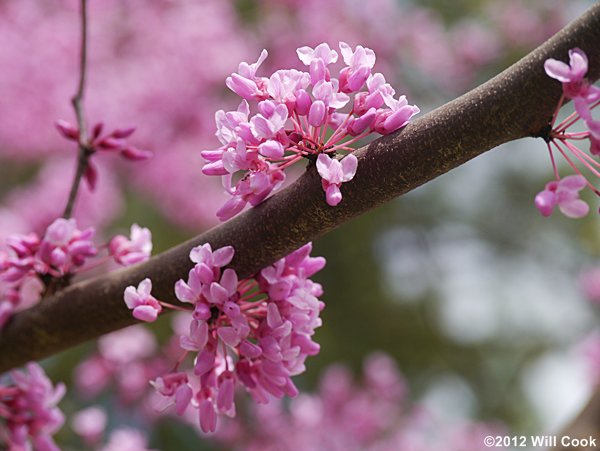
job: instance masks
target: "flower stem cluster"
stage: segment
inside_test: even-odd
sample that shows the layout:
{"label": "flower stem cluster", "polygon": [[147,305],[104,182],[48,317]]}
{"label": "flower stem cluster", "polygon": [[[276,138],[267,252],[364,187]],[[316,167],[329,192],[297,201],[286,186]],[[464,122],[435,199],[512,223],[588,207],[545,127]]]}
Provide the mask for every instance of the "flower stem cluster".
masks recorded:
{"label": "flower stem cluster", "polygon": [[75,126],[64,120],[58,120],[55,124],[58,131],[66,139],[77,142],[81,148],[85,150],[86,165],[84,174],[83,175],[90,189],[94,191],[97,181],[98,171],[89,159],[94,153],[101,152],[118,153],[126,159],[134,161],[141,161],[149,158],[154,154],[150,151],[140,149],[128,144],[126,139],[134,133],[136,128],[132,127],[121,129],[116,129],[107,134],[101,135],[105,125],[101,122],[94,125],[92,132],[86,142],[80,143],[80,130]]}
{"label": "flower stem cluster", "polygon": [[[600,155],[600,120],[593,120],[592,110],[600,104],[600,88],[589,84],[585,78],[588,68],[588,58],[582,50],[576,48],[569,51],[569,64],[553,59],[546,60],[544,67],[547,75],[562,83],[563,93],[554,114],[548,135],[543,137],[546,141],[554,172],[554,180],[546,184],[545,189],[536,196],[535,205],[543,216],[550,216],[556,206],[568,217],[577,218],[585,216],[589,210],[588,204],[579,198],[579,194],[587,185],[595,194],[600,195],[600,191],[594,187],[576,163],[577,161],[589,174],[600,178],[600,163],[593,157]],[[556,124],[557,115],[566,98],[573,100],[575,111],[560,123]],[[554,156],[555,151],[561,154],[575,174],[560,177]],[[586,130],[577,132],[568,130],[582,119]],[[589,142],[589,153],[579,148],[576,142]]]}
{"label": "flower stem cluster", "polygon": [[[189,332],[180,336],[179,346],[185,351],[173,371],[153,381],[155,388],[164,398],[165,407],[174,404],[177,413],[182,416],[190,404],[198,410],[201,429],[205,432],[215,431],[218,413],[235,416],[234,392],[237,386],[244,387],[258,403],[267,403],[271,397],[296,396],[298,391],[291,378],[305,370],[304,362],[308,356],[318,354],[320,347],[311,339],[315,329],[321,325],[320,312],[325,305],[318,298],[323,293],[322,286],[309,278],[324,267],[325,259],[309,257],[313,245],[308,244],[263,270],[256,277],[240,280],[233,269],[224,269],[232,260],[235,251],[230,245],[213,251],[209,243],[192,249],[189,257],[196,265],[190,270],[187,281],[181,280],[175,284],[175,294],[180,301],[190,305]],[[178,368],[188,353],[194,355],[194,366],[192,372]],[[134,287],[129,287],[125,298],[130,297]]]}
{"label": "flower stem cluster", "polygon": [[11,372],[12,384],[0,384],[0,438],[0,448],[3,444],[8,447],[1,449],[20,450],[34,449],[40,451],[59,451],[58,447],[54,442],[51,436],[60,429],[64,421],[64,417],[57,405],[65,393],[65,387],[62,383],[54,387],[40,366],[35,363],[28,363],[26,372],[15,371]]}
{"label": "flower stem cluster", "polygon": [[[85,266],[89,259],[98,255],[98,249],[94,243],[95,230],[92,226],[84,230],[79,229],[75,219],[58,218],[50,224],[42,237],[33,232],[26,235],[14,234],[7,238],[4,249],[0,248],[0,328],[7,322],[14,312],[35,304],[43,293],[50,294],[68,284],[73,276],[91,268],[91,265]],[[114,238],[107,247],[110,255],[120,265],[126,266],[149,259],[152,247],[150,230],[133,224],[131,240],[119,235]],[[96,261],[94,266],[104,262],[107,258]]]}
{"label": "flower stem cluster", "polygon": [[[202,155],[206,163],[203,168],[203,174],[223,176],[223,185],[232,197],[216,214],[223,221],[237,214],[249,203],[254,206],[261,202],[285,180],[284,170],[304,158],[318,162],[317,169],[322,179],[328,205],[335,206],[342,200],[340,185],[352,179],[357,169],[357,159],[349,153],[341,162],[334,158],[337,154],[353,152],[351,145],[373,133],[389,134],[404,126],[420,110],[415,106],[409,105],[404,95],[395,100],[395,92],[381,73],[372,72],[376,57],[371,49],[358,46],[354,50],[342,41],[339,46],[344,65],[335,78],[331,76],[330,66],[338,61],[338,52],[323,43],[314,48],[304,47],[297,49],[299,60],[309,68],[307,72],[290,69],[277,71],[267,78],[257,76],[257,70],[268,55],[265,49],[254,64],[241,63],[237,72],[226,79],[226,85],[243,99],[237,110],[228,112],[219,109],[215,115],[217,130],[216,134],[222,145],[219,149],[202,151]],[[257,102],[257,112],[251,116],[249,102]],[[242,174],[234,183],[238,173]]]}

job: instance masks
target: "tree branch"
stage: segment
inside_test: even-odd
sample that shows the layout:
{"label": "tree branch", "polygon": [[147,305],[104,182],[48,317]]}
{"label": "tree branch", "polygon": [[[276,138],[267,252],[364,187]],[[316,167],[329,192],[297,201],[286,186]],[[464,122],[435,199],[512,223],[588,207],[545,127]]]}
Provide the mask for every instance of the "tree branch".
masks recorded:
{"label": "tree branch", "polygon": [[[557,446],[550,449],[549,451],[568,451],[574,449],[573,447],[565,447],[560,444],[560,437],[568,436],[579,439],[591,437],[598,437],[598,432],[600,429],[600,390],[596,390],[592,397],[586,406],[574,420],[559,433],[555,434],[558,438],[558,442]],[[586,448],[586,450],[597,449],[599,448]]]}
{"label": "tree branch", "polygon": [[550,119],[561,93],[560,84],[546,76],[543,69],[544,60],[550,57],[566,60],[569,48],[580,47],[588,54],[590,61],[589,78],[595,80],[600,76],[600,4],[596,4],[581,17],[523,59],[490,81],[457,99],[416,120],[399,132],[379,139],[354,153],[360,161],[354,181],[343,185],[344,199],[338,207],[331,207],[326,204],[318,175],[314,169],[308,170],[298,181],[265,202],[228,222],[154,257],[145,263],[73,285],[45,299],[35,308],[16,314],[0,334],[0,372],[52,354],[136,322],[122,301],[125,286],[134,285],[147,276],[153,280],[153,293],[161,300],[176,303],[172,285],[180,278],[185,277],[192,265],[188,257],[190,248],[209,241],[214,248],[232,244],[237,252],[231,265],[241,278],[249,276],[306,243],[328,232],[355,217],[419,186],[500,144],[523,137],[539,135]]}
{"label": "tree branch", "polygon": [[78,157],[76,170],[63,216],[65,218],[69,218],[72,214],[82,177],[83,177],[88,166],[88,160],[94,151],[89,147],[83,103],[85,87],[87,67],[88,24],[87,4],[87,0],[80,0],[81,41],[80,48],[79,78],[77,90],[71,101],[75,112],[79,131],[78,148]]}

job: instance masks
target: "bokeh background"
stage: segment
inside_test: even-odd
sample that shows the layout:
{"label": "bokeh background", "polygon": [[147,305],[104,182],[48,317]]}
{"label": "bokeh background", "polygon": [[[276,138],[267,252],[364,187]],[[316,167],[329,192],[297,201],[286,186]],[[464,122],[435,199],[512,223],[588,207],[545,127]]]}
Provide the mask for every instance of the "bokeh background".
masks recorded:
{"label": "bokeh background", "polygon": [[[407,381],[410,402],[426,407],[448,421],[462,419],[503,425],[512,435],[555,432],[584,405],[596,382],[596,362],[589,357],[597,315],[581,290],[579,274],[598,265],[600,238],[597,214],[576,222],[556,215],[544,220],[533,206],[534,196],[552,176],[544,142],[530,139],[500,147],[405,196],[359,218],[314,243],[314,254],[326,256],[329,265],[315,278],[325,286],[323,324],[316,337],[323,349],[296,381],[302,390],[313,391],[326,367],[339,361],[358,374],[367,355],[382,350],[393,358]],[[135,164],[99,155],[100,175],[97,191],[92,194],[84,187],[75,211],[81,226],[97,225],[104,239],[127,230],[133,221],[153,230],[155,254],[216,224],[215,212],[225,199],[219,182],[202,175],[200,151],[219,146],[214,134],[214,111],[233,109],[238,101],[223,82],[241,61],[254,62],[264,47],[270,52],[260,74],[281,68],[300,67],[294,50],[299,46],[344,41],[373,48],[378,56],[375,68],[425,113],[484,81],[526,54],[587,8],[592,1],[503,1],[297,0],[152,0],[90,0],[90,60],[85,109],[91,123],[103,121],[110,127],[136,125],[131,143],[156,153],[151,161]],[[0,9],[0,240],[13,232],[41,231],[63,210],[75,163],[76,148],[55,132],[55,119],[75,120],[69,103],[78,77],[79,24],[76,0],[1,0]],[[151,445],[162,450],[221,449],[219,444],[199,438],[192,428],[168,419],[146,429]],[[94,400],[84,399],[73,389],[61,406],[69,414],[93,402],[111,409],[110,428],[124,423],[143,427],[135,410],[126,408],[111,389]],[[96,348],[92,342],[43,362],[53,380],[73,381],[73,368]],[[64,448],[79,449],[82,445],[66,425],[58,436]],[[163,342],[169,333],[170,317],[150,327]]]}

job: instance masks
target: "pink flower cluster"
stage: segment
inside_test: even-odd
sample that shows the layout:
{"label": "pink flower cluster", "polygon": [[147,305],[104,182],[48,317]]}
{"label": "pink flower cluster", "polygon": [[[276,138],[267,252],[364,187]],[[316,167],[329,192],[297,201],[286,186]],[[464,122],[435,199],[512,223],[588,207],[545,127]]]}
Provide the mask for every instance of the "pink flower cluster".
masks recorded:
{"label": "pink flower cluster", "polygon": [[0,447],[16,451],[32,449],[39,451],[60,451],[51,436],[60,429],[64,421],[64,417],[57,405],[65,393],[65,388],[63,384],[59,384],[54,387],[40,366],[35,363],[28,363],[26,372],[14,371],[10,373],[14,384],[7,385],[0,384],[0,420]]}
{"label": "pink flower cluster", "polygon": [[[153,154],[151,151],[139,149],[133,146],[127,144],[126,139],[134,133],[136,128],[132,127],[121,129],[116,129],[106,135],[102,135],[104,124],[100,122],[94,125],[91,135],[85,143],[80,143],[80,130],[65,120],[60,120],[55,123],[58,130],[64,138],[74,141],[86,148],[90,155],[100,151],[118,153],[128,160],[139,161],[150,158]],[[91,190],[94,190],[97,182],[98,172],[94,164],[89,159],[84,176]]]}
{"label": "pink flower cluster", "polygon": [[0,286],[4,286],[4,290],[0,290],[0,328],[4,325],[14,311],[38,301],[44,285],[55,279],[66,281],[85,263],[87,259],[97,254],[97,249],[92,241],[95,233],[93,228],[79,230],[74,219],[65,219],[59,218],[50,225],[41,239],[35,232],[27,235],[13,235],[8,237],[6,241],[6,249],[0,253]]}
{"label": "pink flower cluster", "polygon": [[424,407],[409,404],[408,388],[394,361],[386,354],[376,353],[365,360],[362,383],[355,383],[349,370],[341,365],[332,365],[322,377],[318,393],[302,394],[289,402],[289,409],[282,403],[276,402],[265,405],[252,406],[248,415],[249,421],[235,424],[226,423],[216,436],[227,448],[248,451],[276,450],[319,451],[349,450],[356,451],[393,451],[402,450],[435,451],[481,451],[484,436],[499,432],[498,427],[457,418],[450,422],[439,418]]}
{"label": "pink flower cluster", "polygon": [[[395,100],[395,92],[381,73],[372,73],[376,57],[371,49],[359,46],[353,50],[347,43],[340,42],[340,51],[344,64],[337,78],[331,77],[330,66],[338,61],[338,52],[323,43],[314,48],[304,47],[297,49],[298,58],[308,68],[308,72],[290,69],[276,71],[269,77],[257,77],[258,69],[268,55],[264,49],[255,64],[241,63],[237,72],[227,78],[226,85],[243,99],[237,110],[228,112],[219,109],[215,115],[217,130],[216,134],[222,145],[219,149],[202,151],[206,163],[203,168],[203,174],[223,176],[223,185],[232,197],[216,214],[223,221],[237,214],[249,203],[254,206],[261,202],[284,181],[286,168],[304,158],[313,161],[318,160],[318,172],[322,178],[328,204],[334,206],[342,200],[340,185],[352,179],[356,171],[357,161],[353,155],[347,155],[341,162],[334,158],[339,152],[352,152],[350,145],[372,133],[389,134],[404,126],[420,110],[415,106],[409,105],[404,95]],[[257,102],[257,113],[251,116],[249,102]],[[241,171],[245,173],[233,184],[234,175]]]}
{"label": "pink flower cluster", "polygon": [[98,352],[90,356],[76,367],[73,378],[78,391],[86,400],[95,397],[112,384],[116,389],[120,403],[129,404],[138,400],[145,396],[149,388],[148,380],[152,379],[164,373],[169,368],[169,363],[160,355],[155,336],[148,330],[141,325],[136,325],[108,334],[100,338],[98,342]]}
{"label": "pink flower cluster", "polygon": [[107,443],[102,446],[98,446],[102,438],[107,422],[107,415],[105,411],[99,407],[93,406],[80,411],[73,417],[72,424],[73,429],[83,440],[87,449],[94,449],[98,451],[156,451],[148,448],[148,439],[142,432],[136,429],[128,427],[121,427],[111,432]]}
{"label": "pink flower cluster", "polygon": [[179,280],[175,287],[175,294],[180,301],[192,305],[188,332],[180,337],[179,345],[185,351],[184,356],[190,353],[194,355],[194,367],[191,372],[180,370],[178,362],[173,371],[155,380],[153,384],[163,398],[164,407],[174,405],[177,413],[182,416],[190,404],[198,410],[201,429],[205,432],[215,431],[218,413],[235,416],[234,392],[237,386],[244,387],[258,403],[267,403],[271,397],[296,396],[298,391],[290,377],[303,373],[306,357],[319,353],[319,345],[312,341],[314,330],[321,325],[320,312],[325,305],[318,298],[323,293],[322,286],[309,278],[324,267],[325,259],[309,257],[313,245],[308,244],[263,270],[256,277],[240,280],[233,269],[224,269],[232,260],[235,250],[229,246],[213,251],[209,243],[192,249],[190,256],[195,265],[190,271],[187,281]]}
{"label": "pink flower cluster", "polygon": [[[98,250],[93,241],[95,230],[91,227],[84,230],[79,229],[75,219],[58,218],[50,224],[41,238],[35,232],[26,235],[16,234],[9,236],[6,240],[4,249],[0,249],[0,328],[7,322],[14,312],[29,307],[38,301],[44,289],[53,285],[53,289],[60,288],[67,284],[73,276],[87,269],[84,265],[89,259],[97,255]],[[109,246],[109,253],[117,263],[126,266],[148,259],[152,248],[150,231],[135,224],[132,227],[132,235],[130,240],[123,236],[115,236]],[[104,262],[100,260],[97,264]]]}
{"label": "pink flower cluster", "polygon": [[[585,216],[589,210],[587,203],[579,198],[579,194],[587,185],[596,195],[600,193],[587,179],[573,160],[577,160],[584,168],[596,177],[600,177],[600,163],[593,157],[600,155],[600,120],[593,120],[592,110],[600,104],[600,88],[589,84],[585,78],[588,68],[588,58],[582,50],[576,48],[569,51],[569,64],[553,59],[546,60],[544,67],[547,74],[562,83],[563,93],[555,112],[548,134],[543,137],[546,141],[556,179],[546,184],[545,189],[536,196],[535,205],[543,216],[550,216],[556,206],[568,217],[577,218]],[[565,98],[573,99],[576,111],[559,124],[555,125],[557,115]],[[563,156],[575,174],[561,178],[553,154],[553,148]],[[568,128],[577,123],[582,118],[587,130],[582,132],[568,132]],[[589,154],[579,148],[571,141],[589,141]]]}

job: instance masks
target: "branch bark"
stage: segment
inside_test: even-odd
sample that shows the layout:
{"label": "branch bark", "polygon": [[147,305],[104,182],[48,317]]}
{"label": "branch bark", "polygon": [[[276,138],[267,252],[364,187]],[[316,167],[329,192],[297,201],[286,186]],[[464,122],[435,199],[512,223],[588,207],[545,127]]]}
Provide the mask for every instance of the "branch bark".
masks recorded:
{"label": "branch bark", "polygon": [[93,152],[89,145],[88,140],[83,102],[84,98],[87,68],[88,28],[88,19],[87,0],[80,0],[81,30],[80,59],[80,72],[77,90],[71,101],[76,115],[79,132],[77,165],[76,170],[63,216],[65,218],[70,218],[73,210],[81,181],[89,164],[89,159]]}
{"label": "branch bark", "polygon": [[[560,438],[566,436],[579,439],[594,437],[598,438],[600,427],[600,390],[596,390],[592,397],[584,408],[574,420],[556,435],[559,443],[548,451],[568,451],[573,449],[573,447],[567,447],[560,445]],[[597,446],[591,447],[583,448],[576,448],[582,451],[587,451],[598,450]]]}
{"label": "branch bark", "polygon": [[414,121],[398,133],[381,138],[354,153],[360,161],[354,181],[343,185],[344,199],[338,207],[329,207],[326,203],[318,175],[314,169],[308,170],[298,181],[265,202],[230,221],[154,257],[144,264],[118,271],[73,285],[43,300],[36,307],[15,315],[0,334],[0,373],[29,361],[42,358],[101,335],[135,323],[123,300],[123,291],[127,285],[137,285],[145,276],[153,279],[153,294],[164,301],[176,303],[172,287],[178,279],[186,276],[191,266],[188,255],[192,247],[209,241],[214,249],[231,244],[237,252],[231,265],[241,277],[247,277],[306,243],[330,231],[353,218],[415,188],[503,143],[528,136],[537,136],[548,123],[561,93],[561,84],[544,75],[543,64],[548,57],[566,60],[568,49],[579,47],[588,54],[590,62],[589,79],[594,80],[600,76],[600,4],[596,4],[581,17],[517,63],[486,83],[455,100]]}

